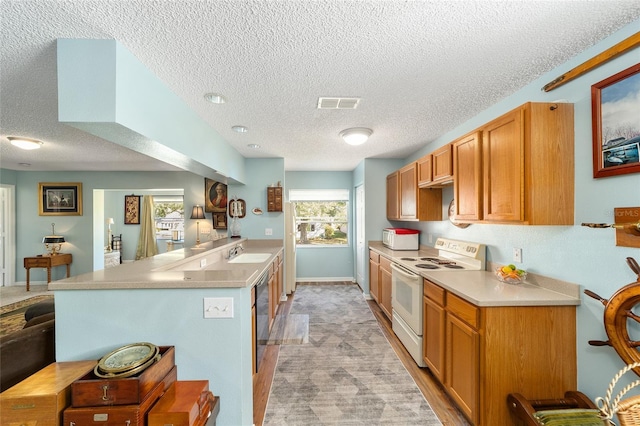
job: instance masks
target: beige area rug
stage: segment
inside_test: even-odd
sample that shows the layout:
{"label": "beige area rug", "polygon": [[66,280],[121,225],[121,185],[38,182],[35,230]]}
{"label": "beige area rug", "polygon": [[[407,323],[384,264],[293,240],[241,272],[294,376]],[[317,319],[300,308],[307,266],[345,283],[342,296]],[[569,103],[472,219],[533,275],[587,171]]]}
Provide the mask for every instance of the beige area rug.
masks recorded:
{"label": "beige area rug", "polygon": [[12,333],[23,328],[26,323],[24,315],[28,307],[36,303],[47,300],[52,300],[54,295],[43,295],[41,296],[37,296],[7,305],[0,308],[0,336]]}
{"label": "beige area rug", "polygon": [[442,426],[439,420],[383,334],[360,290],[356,285],[298,285],[290,313],[309,315],[309,343],[281,346],[272,388],[265,415],[264,425],[407,425]]}

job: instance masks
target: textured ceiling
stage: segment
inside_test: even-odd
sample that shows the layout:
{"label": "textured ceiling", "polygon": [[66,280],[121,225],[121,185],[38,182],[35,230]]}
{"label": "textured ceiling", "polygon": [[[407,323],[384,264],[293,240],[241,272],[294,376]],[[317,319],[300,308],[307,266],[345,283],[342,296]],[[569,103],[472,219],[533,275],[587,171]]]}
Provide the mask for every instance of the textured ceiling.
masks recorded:
{"label": "textured ceiling", "polygon": [[[177,170],[173,167],[57,122],[56,38],[116,38],[217,132],[246,157],[285,157],[285,170],[352,170],[364,158],[403,158],[626,25],[640,17],[639,1],[382,1],[203,1],[0,1],[1,27],[0,109],[1,167],[24,171],[19,162],[31,163],[29,170]],[[338,132],[349,127],[369,127],[375,131],[367,144],[357,147],[348,146],[339,139]],[[319,96],[362,98],[356,110],[316,110]],[[20,135],[44,140],[45,146],[37,152],[20,152],[8,144],[6,135]],[[223,105],[209,104],[202,96],[209,91],[223,93],[229,101]],[[246,125],[250,131],[241,135],[231,130],[232,125]],[[262,146],[257,151],[246,148],[250,142]]]}

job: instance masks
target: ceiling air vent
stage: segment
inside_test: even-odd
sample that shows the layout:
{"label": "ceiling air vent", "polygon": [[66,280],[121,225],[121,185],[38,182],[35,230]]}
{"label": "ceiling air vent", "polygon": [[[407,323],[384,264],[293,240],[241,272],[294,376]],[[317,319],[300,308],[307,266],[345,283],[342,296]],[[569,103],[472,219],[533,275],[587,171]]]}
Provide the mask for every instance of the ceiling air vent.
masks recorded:
{"label": "ceiling air vent", "polygon": [[317,109],[356,109],[359,103],[360,98],[331,97],[319,97]]}

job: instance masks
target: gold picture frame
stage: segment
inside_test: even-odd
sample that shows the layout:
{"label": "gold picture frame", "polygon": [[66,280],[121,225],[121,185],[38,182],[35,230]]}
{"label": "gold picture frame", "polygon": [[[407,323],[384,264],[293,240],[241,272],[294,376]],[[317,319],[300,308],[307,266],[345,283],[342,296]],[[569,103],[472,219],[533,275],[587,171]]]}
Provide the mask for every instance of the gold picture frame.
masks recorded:
{"label": "gold picture frame", "polygon": [[82,183],[78,182],[65,183],[57,182],[40,182],[38,185],[38,193],[39,201],[38,203],[40,216],[82,216]]}

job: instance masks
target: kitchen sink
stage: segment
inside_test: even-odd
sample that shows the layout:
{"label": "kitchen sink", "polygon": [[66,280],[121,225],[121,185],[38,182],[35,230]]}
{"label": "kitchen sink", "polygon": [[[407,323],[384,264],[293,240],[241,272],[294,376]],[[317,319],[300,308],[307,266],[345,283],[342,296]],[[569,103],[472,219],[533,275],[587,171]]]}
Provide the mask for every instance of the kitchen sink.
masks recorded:
{"label": "kitchen sink", "polygon": [[261,263],[265,261],[272,256],[270,253],[243,253],[233,258],[228,261],[230,263]]}

